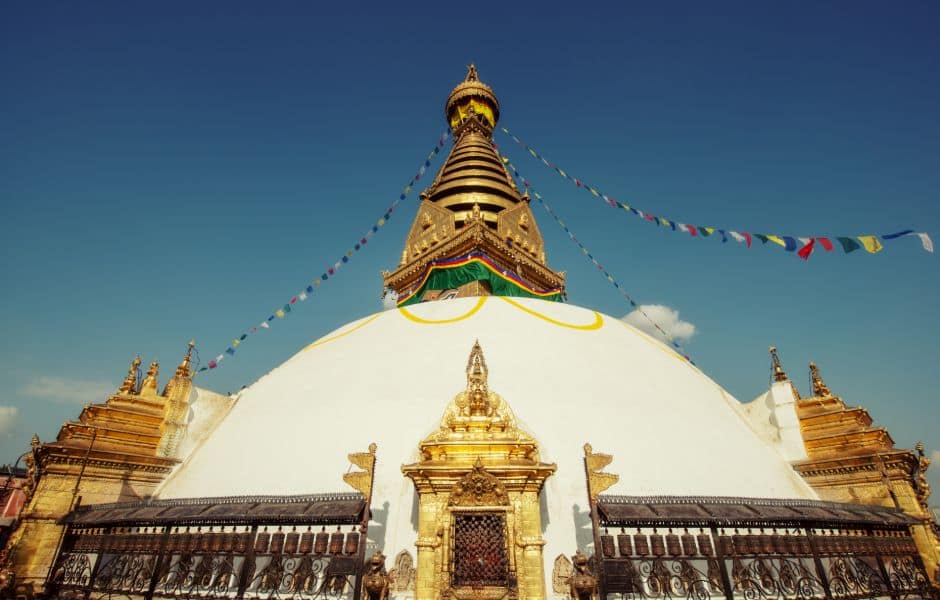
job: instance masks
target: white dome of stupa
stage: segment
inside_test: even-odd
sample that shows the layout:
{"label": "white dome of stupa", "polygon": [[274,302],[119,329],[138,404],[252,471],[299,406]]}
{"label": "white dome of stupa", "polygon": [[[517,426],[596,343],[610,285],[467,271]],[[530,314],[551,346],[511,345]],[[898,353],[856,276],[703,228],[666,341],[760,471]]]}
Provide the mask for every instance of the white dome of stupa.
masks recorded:
{"label": "white dome of stupa", "polygon": [[381,312],[348,324],[309,345],[242,392],[224,418],[158,491],[161,498],[304,494],[347,489],[341,475],[349,469],[347,454],[378,444],[369,542],[390,557],[402,550],[414,551],[416,494],[412,482],[403,476],[401,466],[418,460],[418,443],[438,428],[444,410],[455,395],[465,389],[465,364],[474,341],[479,339],[489,368],[489,389],[502,397],[515,413],[521,429],[537,439],[543,461],[558,464],[543,491],[545,554],[550,558],[591,542],[582,451],[585,442],[615,458],[607,469],[621,478],[607,493],[627,495],[728,496],[814,499],[818,498],[773,445],[753,430],[736,399],[669,347],[616,318],[573,305],[532,299],[484,296],[425,303]]}

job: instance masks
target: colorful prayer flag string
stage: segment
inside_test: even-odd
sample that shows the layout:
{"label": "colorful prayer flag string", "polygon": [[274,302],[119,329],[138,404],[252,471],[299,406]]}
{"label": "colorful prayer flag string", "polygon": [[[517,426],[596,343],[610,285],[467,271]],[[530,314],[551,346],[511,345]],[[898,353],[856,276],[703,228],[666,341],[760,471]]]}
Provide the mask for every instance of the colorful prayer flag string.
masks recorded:
{"label": "colorful prayer flag string", "polygon": [[[653,215],[614,199],[602,193],[595,187],[563,170],[515,135],[505,127],[501,127],[502,132],[509,136],[532,157],[554,171],[560,176],[612,207],[629,212],[653,224],[689,234],[694,237],[708,237],[715,233],[719,234],[723,242],[727,242],[729,236],[737,242],[744,243],[750,248],[754,237],[764,244],[771,242],[782,247],[787,252],[795,252],[800,259],[807,261],[818,243],[828,253],[834,249],[833,238],[837,241],[846,255],[863,247],[869,254],[875,254],[883,250],[882,240],[892,240],[909,236],[916,236],[920,239],[923,249],[928,252],[933,253],[933,243],[927,232],[916,232],[910,229],[894,233],[879,235],[832,236],[828,237],[814,236],[790,236],[742,232],[727,229],[686,224],[667,218]],[[508,158],[503,157],[504,162],[508,162]]]}
{"label": "colorful prayer flag string", "polygon": [[347,263],[354,254],[362,249],[379,229],[384,226],[391,217],[393,212],[397,207],[413,190],[414,185],[430,166],[432,159],[439,154],[450,135],[446,131],[440,138],[419,169],[402,191],[397,199],[389,206],[385,212],[361,237],[358,242],[346,251],[333,265],[328,267],[319,277],[315,278],[299,292],[291,297],[284,305],[278,308],[264,320],[244,333],[233,339],[228,348],[208,362],[206,366],[199,368],[196,374],[209,370],[218,368],[227,356],[234,356],[236,349],[252,334],[264,329],[269,329],[271,323],[278,319],[283,319],[293,311],[298,302],[304,302],[324,282],[333,277],[342,266]]}
{"label": "colorful prayer flag string", "polygon": [[581,252],[614,287],[627,301],[631,307],[642,315],[680,355],[694,365],[695,363],[682,348],[675,337],[666,332],[664,328],[651,317],[647,313],[643,308],[627,291],[612,274],[608,272],[593,254],[568,227],[565,223],[554,211],[544,199],[531,185],[530,181],[522,177],[518,170],[505,155],[501,155],[502,160],[514,175],[533,196],[552,218],[564,231],[572,241],[580,248]]}

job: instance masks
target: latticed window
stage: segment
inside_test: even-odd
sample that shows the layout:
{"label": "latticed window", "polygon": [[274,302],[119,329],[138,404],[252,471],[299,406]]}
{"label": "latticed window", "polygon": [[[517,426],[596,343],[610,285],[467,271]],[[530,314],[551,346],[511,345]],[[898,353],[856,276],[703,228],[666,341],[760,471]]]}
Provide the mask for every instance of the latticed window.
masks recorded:
{"label": "latticed window", "polygon": [[454,537],[454,558],[453,585],[458,586],[483,585],[506,586],[509,582],[509,568],[506,549],[505,532],[505,518],[503,514],[488,513],[484,514],[455,514]]}

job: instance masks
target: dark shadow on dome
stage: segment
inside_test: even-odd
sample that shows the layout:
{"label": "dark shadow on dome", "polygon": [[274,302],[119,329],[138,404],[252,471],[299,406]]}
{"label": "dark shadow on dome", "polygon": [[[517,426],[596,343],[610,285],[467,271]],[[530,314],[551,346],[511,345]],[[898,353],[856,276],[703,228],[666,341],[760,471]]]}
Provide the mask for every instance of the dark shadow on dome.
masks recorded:
{"label": "dark shadow on dome", "polygon": [[572,513],[575,531],[577,549],[578,549],[590,556],[593,552],[594,541],[591,516],[589,511],[581,511],[579,504],[572,505]]}

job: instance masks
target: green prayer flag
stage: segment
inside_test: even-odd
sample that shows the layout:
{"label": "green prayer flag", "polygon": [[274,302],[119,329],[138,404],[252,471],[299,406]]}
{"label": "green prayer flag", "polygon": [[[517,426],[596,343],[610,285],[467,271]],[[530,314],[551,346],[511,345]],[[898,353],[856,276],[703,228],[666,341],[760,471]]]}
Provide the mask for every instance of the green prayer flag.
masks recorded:
{"label": "green prayer flag", "polygon": [[849,237],[836,237],[842,246],[845,253],[850,253],[862,247],[858,242],[853,239]]}

